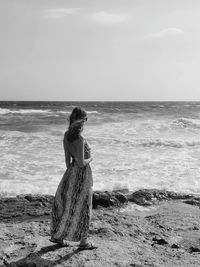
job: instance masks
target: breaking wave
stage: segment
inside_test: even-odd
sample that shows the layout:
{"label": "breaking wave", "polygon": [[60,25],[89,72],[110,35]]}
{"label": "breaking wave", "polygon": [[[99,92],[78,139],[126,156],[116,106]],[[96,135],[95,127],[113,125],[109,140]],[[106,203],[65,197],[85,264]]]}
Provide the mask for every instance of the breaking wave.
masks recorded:
{"label": "breaking wave", "polygon": [[145,141],[141,141],[137,144],[140,146],[147,147],[164,147],[179,148],[200,146],[200,141],[184,141],[166,140],[157,139],[153,140]]}
{"label": "breaking wave", "polygon": [[[14,109],[0,108],[0,115],[13,114],[36,114],[41,113],[48,114],[48,113],[52,114],[56,113],[61,114],[68,114],[72,111],[66,110],[67,111],[62,110],[58,110],[42,109]],[[97,111],[87,111],[88,114],[99,114],[99,112]]]}
{"label": "breaking wave", "polygon": [[171,123],[175,126],[183,128],[200,128],[200,120],[194,119],[183,118],[179,118],[175,120]]}
{"label": "breaking wave", "polygon": [[33,114],[38,113],[48,113],[52,111],[50,110],[34,109],[21,109],[17,110],[2,108],[0,108],[0,114],[2,114],[2,115],[11,113],[12,114],[22,114],[35,113]]}
{"label": "breaking wave", "polygon": [[104,140],[105,143],[110,142],[110,144],[112,143],[124,145],[131,147],[144,147],[148,148],[155,147],[178,148],[195,147],[199,147],[200,145],[200,141],[196,140],[192,140],[190,141],[186,140],[182,140],[160,139],[156,139],[150,138],[152,139],[138,139],[130,141],[120,140],[115,139],[113,140]]}

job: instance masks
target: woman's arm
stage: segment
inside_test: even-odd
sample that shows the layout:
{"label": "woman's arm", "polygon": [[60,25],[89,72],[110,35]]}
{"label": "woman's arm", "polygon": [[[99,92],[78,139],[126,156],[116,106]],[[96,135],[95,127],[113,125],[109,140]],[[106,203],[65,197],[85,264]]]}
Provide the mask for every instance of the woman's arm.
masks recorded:
{"label": "woman's arm", "polygon": [[65,149],[65,159],[66,167],[68,168],[70,164],[71,160],[71,157],[67,149]]}
{"label": "woman's arm", "polygon": [[76,142],[77,148],[77,157],[76,159],[79,166],[79,167],[83,167],[91,162],[93,158],[91,157],[87,159],[84,159],[84,142],[83,138],[79,138]]}
{"label": "woman's arm", "polygon": [[67,137],[64,137],[63,143],[64,147],[65,159],[66,167],[68,168],[70,164],[71,160],[71,156],[68,150],[66,143],[66,139],[65,138]]}

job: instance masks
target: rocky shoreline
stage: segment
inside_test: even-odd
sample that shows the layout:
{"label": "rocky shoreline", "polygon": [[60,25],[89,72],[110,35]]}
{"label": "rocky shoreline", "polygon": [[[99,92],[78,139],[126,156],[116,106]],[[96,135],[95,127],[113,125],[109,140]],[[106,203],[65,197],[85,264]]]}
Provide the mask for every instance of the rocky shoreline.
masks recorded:
{"label": "rocky shoreline", "polygon": [[49,230],[51,207],[53,200],[53,196],[47,195],[21,195],[12,198],[10,197],[0,199],[0,266],[27,266],[31,267],[36,266],[40,267],[47,266],[131,266],[139,267],[146,266],[200,266],[200,197],[194,195],[182,194],[169,191],[152,189],[146,189],[133,192],[126,190],[107,192],[94,191],[93,196],[93,214],[89,236],[90,240],[98,246],[98,249],[79,252],[77,249],[77,244],[70,243],[70,247],[63,247],[53,244],[49,241]]}

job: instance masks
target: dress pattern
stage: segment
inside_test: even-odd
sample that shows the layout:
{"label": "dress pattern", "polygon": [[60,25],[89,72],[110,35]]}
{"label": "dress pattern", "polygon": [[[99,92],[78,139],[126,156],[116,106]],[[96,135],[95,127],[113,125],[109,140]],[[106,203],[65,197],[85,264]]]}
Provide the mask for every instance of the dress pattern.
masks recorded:
{"label": "dress pattern", "polygon": [[[79,241],[83,238],[88,236],[87,235],[89,228],[90,219],[92,203],[92,187],[93,183],[92,176],[92,172],[89,164],[83,167],[79,167],[76,161],[73,159],[69,167],[64,174],[60,182],[56,192],[52,208],[51,219],[51,223],[50,230],[52,238],[59,240],[66,239],[70,241]],[[90,153],[90,149],[86,141],[84,144],[85,158],[87,158]]]}

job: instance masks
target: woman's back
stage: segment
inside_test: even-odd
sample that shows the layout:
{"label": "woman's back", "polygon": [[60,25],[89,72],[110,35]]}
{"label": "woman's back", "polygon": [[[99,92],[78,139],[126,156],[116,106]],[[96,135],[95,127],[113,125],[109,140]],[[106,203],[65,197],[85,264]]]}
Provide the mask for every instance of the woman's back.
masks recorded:
{"label": "woman's back", "polygon": [[69,156],[73,158],[78,163],[80,163],[80,165],[84,165],[82,164],[84,160],[84,159],[88,159],[91,157],[90,148],[86,140],[81,136],[80,136],[75,140],[71,142],[70,140],[69,142],[67,136],[68,132],[66,132],[64,136],[64,146],[65,154],[69,154]]}
{"label": "woman's back", "polygon": [[72,141],[68,141],[67,136],[67,131],[64,136],[64,150],[68,150],[68,152],[72,158],[77,158],[78,154],[78,152],[80,149],[82,145],[83,141],[83,139],[81,135],[78,139],[77,139],[71,142]]}

